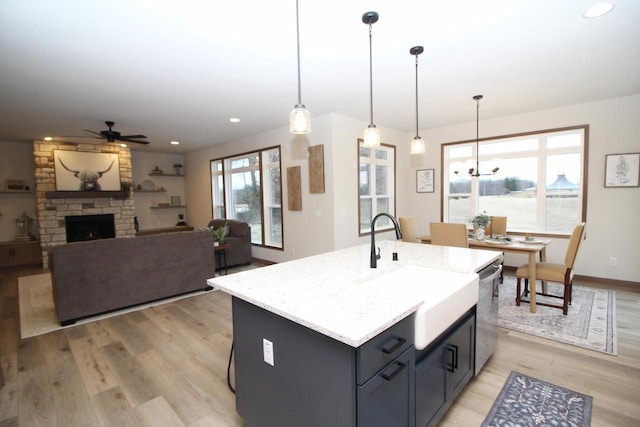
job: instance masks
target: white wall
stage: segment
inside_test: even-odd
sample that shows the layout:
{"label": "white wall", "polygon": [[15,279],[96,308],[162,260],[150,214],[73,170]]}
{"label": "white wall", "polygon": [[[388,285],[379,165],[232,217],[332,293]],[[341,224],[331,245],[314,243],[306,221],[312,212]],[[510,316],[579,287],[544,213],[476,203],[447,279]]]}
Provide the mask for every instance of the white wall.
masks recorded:
{"label": "white wall", "polygon": [[[481,121],[481,137],[486,137],[586,124],[590,125],[589,132],[587,211],[587,239],[582,242],[576,263],[576,274],[636,282],[640,282],[640,264],[637,259],[640,254],[640,227],[638,220],[640,209],[640,188],[604,188],[604,172],[605,154],[640,152],[640,95],[593,102]],[[436,173],[435,193],[424,193],[408,192],[408,214],[417,217],[419,234],[428,234],[428,222],[440,220],[440,188],[441,182],[440,147],[442,143],[475,138],[475,121],[452,126],[421,131],[421,135],[427,142],[427,150],[422,160],[426,168],[434,168]],[[548,261],[562,262],[568,241],[564,239],[553,239],[547,250]],[[508,256],[507,265],[518,265],[525,262],[524,258]],[[609,266],[609,260],[612,256],[617,258],[617,266]],[[411,169],[413,175],[417,167]]]}
{"label": "white wall", "polygon": [[[370,241],[370,236],[358,237],[359,228],[358,215],[358,148],[357,139],[362,138],[364,129],[368,126],[367,122],[352,119],[332,113],[333,139],[334,148],[331,163],[327,159],[326,166],[332,168],[336,186],[332,188],[327,187],[327,191],[332,190],[335,205],[334,210],[336,227],[334,231],[335,249],[339,249],[365,243]],[[407,197],[408,187],[407,183],[409,178],[405,159],[409,158],[408,143],[413,138],[404,133],[387,128],[380,128],[381,138],[382,143],[396,146],[396,216],[404,216],[404,212],[408,212]],[[395,233],[391,231],[377,235],[376,240],[395,239]]]}
{"label": "white wall", "polygon": [[[291,213],[286,207],[286,178],[283,182],[285,251],[254,248],[253,256],[278,262],[368,242],[367,238],[358,237],[357,166],[357,147],[356,143],[367,123],[334,114],[314,118],[312,133],[304,137],[293,137],[286,127],[186,155],[188,215],[194,226],[205,226],[211,216],[209,160],[280,144],[283,148],[283,178],[287,167],[301,165],[303,173],[303,211]],[[640,152],[640,95],[636,95],[481,121],[481,136],[485,137],[586,124],[590,125],[587,204],[587,239],[582,242],[576,265],[578,275],[638,282],[640,278],[639,248],[640,234],[637,218],[640,211],[640,188],[604,189],[604,154]],[[397,146],[397,216],[414,216],[418,220],[418,233],[428,234],[428,222],[440,220],[441,186],[440,147],[442,143],[473,138],[475,134],[475,121],[452,126],[420,131],[428,149],[423,156],[409,156],[409,142],[414,134],[381,128],[383,142]],[[308,194],[308,169],[306,159],[306,147],[317,144],[325,144],[325,195]],[[427,168],[435,169],[435,193],[417,193],[415,189],[415,171]],[[547,251],[548,261],[562,262],[568,239],[554,239]],[[526,261],[523,257],[507,256],[507,264],[516,266]],[[610,256],[617,256],[617,267],[609,266]],[[391,239],[395,236],[390,232],[376,238]]]}
{"label": "white wall", "polygon": [[[29,143],[5,142],[0,142],[0,191],[4,191],[6,187],[6,180],[22,180],[33,192],[34,186],[34,172],[33,145]],[[0,241],[13,241],[18,233],[16,219],[25,213],[33,219],[32,232],[37,233],[35,193],[0,193]]]}
{"label": "white wall", "polygon": [[[179,219],[178,215],[187,213],[185,208],[151,209],[152,206],[157,206],[160,202],[170,203],[172,196],[179,196],[183,205],[188,205],[189,201],[185,195],[185,177],[157,176],[149,176],[150,172],[157,166],[166,174],[176,174],[172,164],[179,163],[184,165],[184,159],[182,155],[161,153],[149,153],[141,151],[131,151],[131,157],[134,193],[133,194],[135,210],[135,215],[138,219],[141,230],[175,226]],[[136,187],[149,180],[157,187],[164,187],[167,192],[135,192]],[[183,167],[182,172],[188,176],[189,170]],[[186,217],[187,224],[191,225]]]}
{"label": "white wall", "polygon": [[[185,158],[187,174],[186,194],[189,201],[188,214],[190,225],[204,228],[212,217],[210,173],[210,160],[280,145],[281,149],[284,236],[285,242],[284,250],[268,249],[254,246],[252,252],[253,257],[278,262],[289,260],[329,251],[334,249],[333,232],[334,228],[333,205],[333,179],[330,159],[332,153],[330,116],[313,117],[313,133],[306,135],[291,135],[287,126],[250,137],[187,154]],[[308,176],[308,146],[324,144],[325,158],[325,194],[310,194]],[[300,166],[302,182],[302,211],[288,211],[286,172],[287,167]]]}

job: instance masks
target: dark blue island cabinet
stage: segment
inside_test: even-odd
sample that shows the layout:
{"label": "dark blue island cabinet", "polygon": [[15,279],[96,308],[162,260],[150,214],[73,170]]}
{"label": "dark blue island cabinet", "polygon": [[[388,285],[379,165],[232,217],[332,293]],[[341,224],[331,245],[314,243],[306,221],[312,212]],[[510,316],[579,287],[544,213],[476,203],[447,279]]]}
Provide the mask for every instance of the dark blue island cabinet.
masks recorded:
{"label": "dark blue island cabinet", "polygon": [[476,320],[475,312],[472,310],[461,318],[430,345],[416,354],[416,427],[435,426],[464,387],[474,375],[475,351],[475,344],[476,336],[475,332]]}
{"label": "dark blue island cabinet", "polygon": [[247,427],[304,427],[378,426],[411,427],[415,426],[415,360],[413,315],[400,321],[356,348],[235,297],[232,302],[235,357],[236,409]]}

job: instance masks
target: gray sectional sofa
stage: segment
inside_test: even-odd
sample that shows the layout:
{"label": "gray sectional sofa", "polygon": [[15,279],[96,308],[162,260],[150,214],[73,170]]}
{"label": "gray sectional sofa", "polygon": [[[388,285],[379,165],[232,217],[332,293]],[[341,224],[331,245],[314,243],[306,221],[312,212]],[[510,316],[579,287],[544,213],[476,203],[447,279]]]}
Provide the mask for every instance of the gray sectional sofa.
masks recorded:
{"label": "gray sectional sofa", "polygon": [[215,258],[211,235],[205,231],[184,231],[129,238],[117,238],[71,243],[53,247],[49,252],[55,309],[61,325],[71,324],[81,318],[145,303],[194,291],[210,289],[205,280],[213,277],[215,272]]}
{"label": "gray sectional sofa", "polygon": [[222,242],[230,246],[226,250],[226,256],[227,266],[246,265],[252,262],[251,246],[251,229],[247,222],[230,219],[212,219],[207,226],[217,228],[228,225],[228,233]]}

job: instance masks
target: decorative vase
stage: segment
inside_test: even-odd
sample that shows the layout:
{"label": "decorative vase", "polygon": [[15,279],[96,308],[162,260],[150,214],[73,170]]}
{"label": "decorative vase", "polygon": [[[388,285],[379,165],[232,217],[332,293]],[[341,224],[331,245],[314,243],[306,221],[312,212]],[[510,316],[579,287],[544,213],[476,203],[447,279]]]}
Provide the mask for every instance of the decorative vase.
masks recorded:
{"label": "decorative vase", "polygon": [[485,238],[485,228],[483,227],[478,227],[475,231],[475,236],[476,240],[484,240]]}

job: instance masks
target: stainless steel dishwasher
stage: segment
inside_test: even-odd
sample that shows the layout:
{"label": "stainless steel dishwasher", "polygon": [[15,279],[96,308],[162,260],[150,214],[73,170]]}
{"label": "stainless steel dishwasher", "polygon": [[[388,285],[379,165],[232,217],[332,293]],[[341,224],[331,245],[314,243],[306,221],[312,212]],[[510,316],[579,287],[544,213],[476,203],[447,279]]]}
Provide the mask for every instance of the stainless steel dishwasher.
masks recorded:
{"label": "stainless steel dishwasher", "polygon": [[501,260],[499,260],[479,271],[479,292],[476,313],[476,340],[475,375],[477,375],[494,351],[497,345],[498,327],[500,274],[502,270]]}

